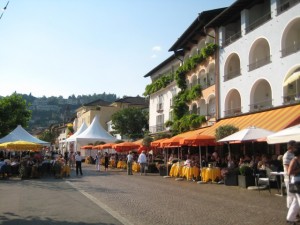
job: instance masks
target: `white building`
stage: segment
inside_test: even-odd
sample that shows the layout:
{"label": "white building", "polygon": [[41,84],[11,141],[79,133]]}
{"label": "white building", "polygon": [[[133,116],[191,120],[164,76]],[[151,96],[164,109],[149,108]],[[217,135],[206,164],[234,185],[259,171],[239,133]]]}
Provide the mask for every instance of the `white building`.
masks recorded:
{"label": "white building", "polygon": [[300,92],[300,8],[299,1],[291,0],[265,0],[255,1],[251,0],[245,1],[238,0],[205,26],[208,27],[219,27],[219,43],[220,49],[219,56],[219,78],[220,82],[219,87],[220,92],[219,97],[220,118],[251,112],[261,111],[279,106],[295,103],[298,99]]}

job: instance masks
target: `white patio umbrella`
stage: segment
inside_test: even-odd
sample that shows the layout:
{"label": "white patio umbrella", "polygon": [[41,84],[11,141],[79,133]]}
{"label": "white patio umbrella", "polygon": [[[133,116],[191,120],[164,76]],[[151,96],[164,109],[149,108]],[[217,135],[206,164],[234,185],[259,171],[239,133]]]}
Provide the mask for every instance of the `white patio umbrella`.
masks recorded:
{"label": "white patio umbrella", "polygon": [[295,140],[296,142],[300,142],[300,124],[293,126],[282,130],[271,135],[267,136],[267,143],[269,144],[286,143],[290,141],[291,140]]}
{"label": "white patio umbrella", "polygon": [[218,142],[230,142],[228,143],[238,142],[255,141],[259,141],[263,140],[268,136],[274,133],[272,131],[256,127],[252,126],[247,128],[246,128],[239,131],[224,138],[219,140]]}

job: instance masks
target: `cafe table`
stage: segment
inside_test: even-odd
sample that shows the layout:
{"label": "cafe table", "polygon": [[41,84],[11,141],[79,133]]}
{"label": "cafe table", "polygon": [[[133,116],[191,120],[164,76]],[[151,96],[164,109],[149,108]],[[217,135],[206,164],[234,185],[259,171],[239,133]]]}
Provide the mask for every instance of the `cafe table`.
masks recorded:
{"label": "cafe table", "polygon": [[187,180],[191,180],[195,178],[199,177],[200,171],[200,169],[198,167],[194,166],[193,167],[187,166],[183,166],[182,171],[182,176],[186,178]]}
{"label": "cafe table", "polygon": [[174,163],[171,168],[169,175],[172,177],[183,177],[183,165],[182,165],[178,162],[176,163]]}
{"label": "cafe table", "polygon": [[283,195],[284,197],[284,189],[283,191],[284,187],[284,175],[285,173],[283,171],[279,172],[273,171],[269,173],[271,174],[269,175],[273,175],[279,177],[280,177],[280,184],[279,184],[277,179],[277,185],[278,189],[280,185],[281,189],[280,187],[280,192],[279,194],[275,194],[282,197]]}
{"label": "cafe table", "polygon": [[124,169],[128,168],[127,167],[127,163],[124,161],[118,161],[117,166],[117,168]]}
{"label": "cafe table", "polygon": [[204,167],[201,169],[201,173],[202,181],[206,182],[213,181],[215,181],[218,177],[220,180],[221,175],[221,171],[219,167]]}
{"label": "cafe table", "polygon": [[132,171],[135,172],[139,172],[140,170],[140,165],[138,163],[134,162],[133,161],[132,167]]}

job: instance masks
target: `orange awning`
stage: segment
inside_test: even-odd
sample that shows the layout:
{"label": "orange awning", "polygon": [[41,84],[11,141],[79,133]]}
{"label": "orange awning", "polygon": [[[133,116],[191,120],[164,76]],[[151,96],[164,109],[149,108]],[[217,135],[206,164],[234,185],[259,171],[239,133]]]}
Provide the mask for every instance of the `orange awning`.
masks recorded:
{"label": "orange awning", "polygon": [[157,140],[153,141],[152,141],[150,145],[151,145],[151,147],[157,148],[161,148],[161,146],[162,148],[161,143],[165,140],[169,138],[164,138],[162,139]]}
{"label": "orange awning", "polygon": [[267,111],[254,113],[254,114],[243,115],[238,117],[234,117],[226,119],[222,119],[215,124],[210,127],[204,128],[198,130],[203,134],[208,135],[215,136],[215,132],[218,127],[226,125],[232,125],[239,128],[240,130],[251,126],[259,127],[265,129],[276,132],[286,128],[300,123],[300,104],[296,105],[282,108],[279,108]]}
{"label": "orange awning", "polygon": [[138,144],[136,144],[132,142],[121,142],[123,143],[116,144],[111,147],[113,148],[118,152],[124,152],[129,151],[135,149],[137,149],[141,146]]}
{"label": "orange awning", "polygon": [[214,136],[206,135],[199,133],[198,134],[194,134],[188,135],[179,141],[181,145],[196,146],[200,146],[215,145],[217,144]]}
{"label": "orange awning", "polygon": [[183,133],[177,135],[162,141],[160,146],[163,147],[177,147],[181,146],[180,141],[186,137],[196,134],[199,134],[199,130],[192,130],[194,131],[190,131]]}

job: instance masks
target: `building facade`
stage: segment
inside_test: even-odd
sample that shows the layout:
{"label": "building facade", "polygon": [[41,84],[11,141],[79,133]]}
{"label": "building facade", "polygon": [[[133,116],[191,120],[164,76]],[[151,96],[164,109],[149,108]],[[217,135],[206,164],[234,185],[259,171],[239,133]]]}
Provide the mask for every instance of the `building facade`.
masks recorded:
{"label": "building facade", "polygon": [[300,56],[299,52],[300,48],[300,6],[299,1],[264,0],[254,1],[237,1],[225,10],[208,24],[207,27],[218,27],[219,33],[219,72],[220,86],[219,105],[221,118],[247,113],[262,111],[275,107],[297,103],[300,92]]}

